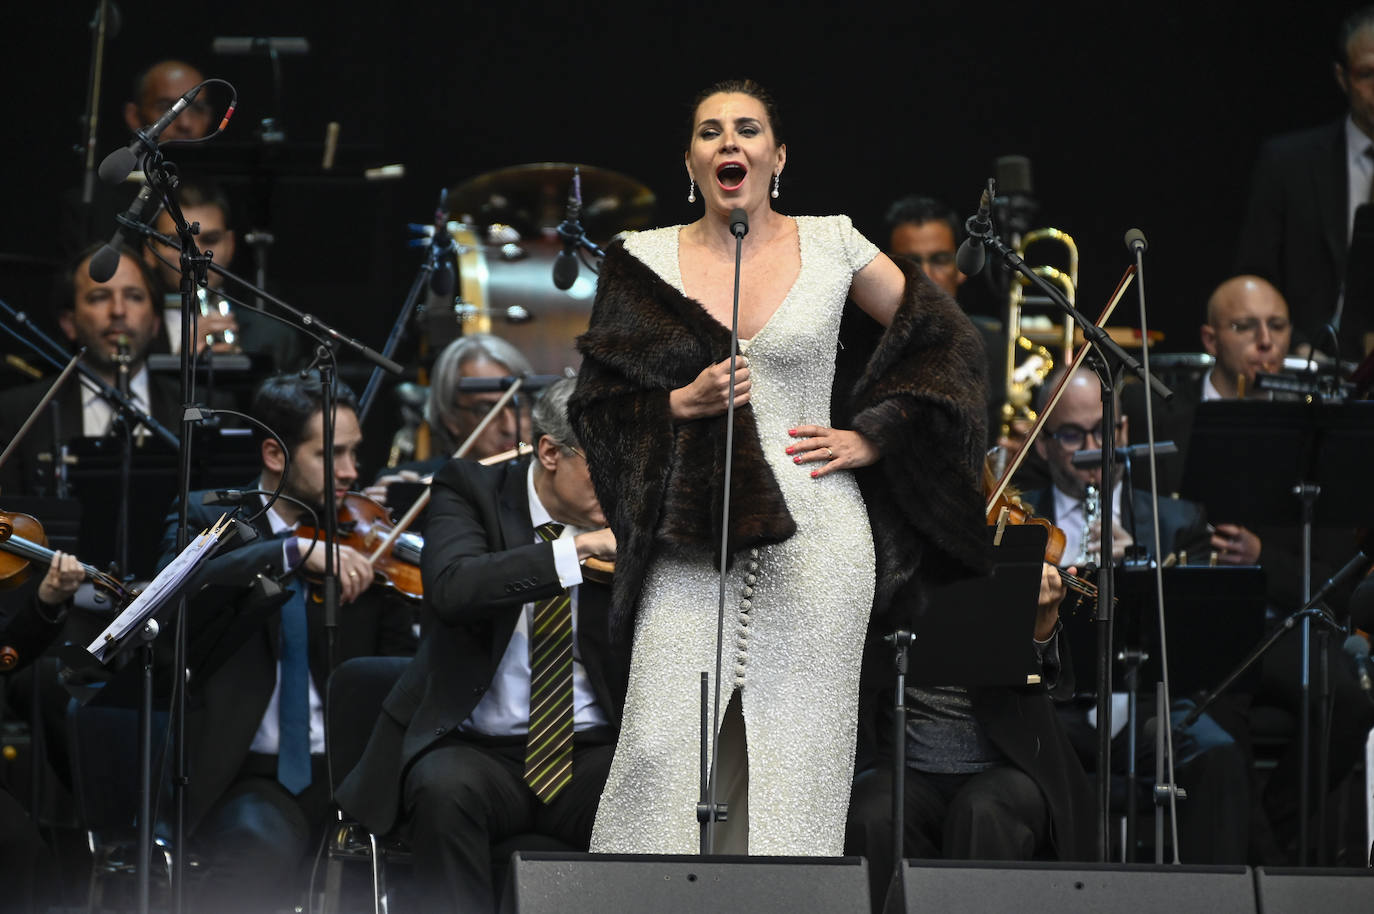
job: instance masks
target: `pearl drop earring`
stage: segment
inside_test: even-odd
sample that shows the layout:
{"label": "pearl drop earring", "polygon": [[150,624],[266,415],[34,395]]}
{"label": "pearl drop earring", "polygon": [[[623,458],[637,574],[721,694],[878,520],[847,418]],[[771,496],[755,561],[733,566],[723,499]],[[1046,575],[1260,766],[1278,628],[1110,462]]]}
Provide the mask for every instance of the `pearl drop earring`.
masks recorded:
{"label": "pearl drop earring", "polygon": [[773,187],[771,191],[771,197],[775,199],[779,197],[780,172],[774,175]]}
{"label": "pearl drop earring", "polygon": [[695,190],[695,183],[694,178],[689,178],[689,192],[687,199],[689,203],[694,203],[696,199]]}

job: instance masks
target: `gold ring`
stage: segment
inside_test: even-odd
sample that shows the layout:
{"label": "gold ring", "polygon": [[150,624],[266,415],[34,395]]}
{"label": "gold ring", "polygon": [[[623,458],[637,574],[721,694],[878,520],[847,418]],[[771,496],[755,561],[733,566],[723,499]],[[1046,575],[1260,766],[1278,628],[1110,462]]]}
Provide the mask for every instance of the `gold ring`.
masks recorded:
{"label": "gold ring", "polygon": [[830,447],[826,447],[829,459],[834,459],[834,452]]}
{"label": "gold ring", "polygon": [[350,570],[349,573],[350,577],[354,577],[354,578],[358,577],[358,572],[355,570]]}

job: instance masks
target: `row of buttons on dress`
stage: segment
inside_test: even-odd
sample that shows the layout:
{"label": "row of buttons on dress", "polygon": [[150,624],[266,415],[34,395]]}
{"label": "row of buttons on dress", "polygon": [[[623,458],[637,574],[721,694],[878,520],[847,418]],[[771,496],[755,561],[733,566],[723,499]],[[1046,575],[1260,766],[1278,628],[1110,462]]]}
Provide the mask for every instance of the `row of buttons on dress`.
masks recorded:
{"label": "row of buttons on dress", "polygon": [[742,688],[745,684],[745,678],[748,656],[748,628],[750,624],[751,601],[757,581],[759,550],[752,547],[749,559],[745,565],[745,573],[739,605],[737,637],[737,652],[735,670],[735,685]]}

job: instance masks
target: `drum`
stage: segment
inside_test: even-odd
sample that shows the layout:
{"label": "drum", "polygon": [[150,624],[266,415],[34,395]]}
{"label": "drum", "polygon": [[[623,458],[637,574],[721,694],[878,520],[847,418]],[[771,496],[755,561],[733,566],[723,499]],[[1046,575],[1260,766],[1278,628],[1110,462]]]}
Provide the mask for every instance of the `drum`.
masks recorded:
{"label": "drum", "polygon": [[450,190],[448,201],[451,211],[460,221],[448,223],[456,245],[459,271],[455,302],[430,302],[426,312],[430,352],[435,354],[459,335],[485,331],[505,338],[526,354],[538,374],[557,374],[581,364],[573,342],[588,326],[597,278],[584,260],[574,285],[565,292],[553,286],[552,269],[563,246],[555,228],[565,215],[568,195],[576,173],[582,200],[580,221],[589,239],[604,245],[616,232],[650,226],[655,198],[645,185],[622,174],[593,166],[560,163],[536,163],[507,168],[474,177]]}
{"label": "drum", "polygon": [[458,277],[453,302],[431,302],[425,313],[430,351],[436,354],[456,337],[482,331],[500,336],[519,348],[529,359],[537,374],[559,374],[567,367],[576,370],[581,361],[573,342],[588,326],[597,277],[584,266],[572,287],[565,292],[554,287],[552,280],[552,267],[563,246],[555,231],[535,237],[509,241],[506,226],[493,226],[487,231],[460,223],[450,223],[450,232],[457,247]]}

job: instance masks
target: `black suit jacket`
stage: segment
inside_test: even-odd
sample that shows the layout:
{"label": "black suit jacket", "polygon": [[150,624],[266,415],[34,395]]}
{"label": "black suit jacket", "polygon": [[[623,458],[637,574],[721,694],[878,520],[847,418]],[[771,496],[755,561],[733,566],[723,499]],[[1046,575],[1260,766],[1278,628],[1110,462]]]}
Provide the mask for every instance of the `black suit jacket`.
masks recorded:
{"label": "black suit jacket", "polygon": [[[463,460],[450,461],[434,478],[422,564],[426,609],[434,618],[413,661],[384,702],[383,711],[361,760],[340,786],[335,798],[341,807],[378,834],[390,831],[398,818],[400,794],[406,769],[421,753],[459,727],[487,691],[525,603],[556,595],[561,589],[555,569],[552,543],[535,543],[526,490],[528,458],[490,467]],[[613,726],[618,728],[628,672],[628,653],[608,640],[609,587],[586,580],[579,586],[577,632],[579,653],[598,702]]]}
{"label": "black suit jacket", "polygon": [[1345,140],[1345,118],[1336,122],[1274,138],[1263,145],[1253,173],[1248,209],[1238,247],[1235,273],[1254,273],[1270,280],[1286,296],[1298,339],[1318,340],[1319,328],[1332,317],[1345,274],[1348,248],[1348,181]]}
{"label": "black suit jacket", "polygon": [[[54,455],[57,450],[52,423],[46,414],[39,418],[0,472],[0,491],[37,495],[52,494],[54,482]],[[10,390],[0,400],[0,441],[8,442],[49,389],[54,379],[45,379]],[[152,417],[177,435],[181,414],[179,380],[150,374],[149,381],[149,411]],[[63,442],[83,435],[82,401],[85,392],[79,378],[69,379],[56,398]]]}
{"label": "black suit jacket", "polygon": [[[279,608],[303,581],[283,570],[283,540],[274,537],[264,516],[253,525],[259,538],[249,543],[237,538],[204,564],[189,584],[188,664],[190,676],[187,747],[191,780],[187,794],[188,820],[192,828],[226,790],[240,770],[276,686],[280,644]],[[338,662],[357,656],[412,654],[415,648],[409,604],[375,584],[354,603],[340,606],[334,653]],[[323,604],[306,600],[311,677],[321,697],[325,695],[329,672]],[[192,536],[207,528],[232,508],[204,506],[199,491],[189,499],[188,516]],[[178,510],[175,504],[168,516],[159,568],[174,558]],[[280,583],[282,591],[271,596],[263,595],[258,576]]]}

